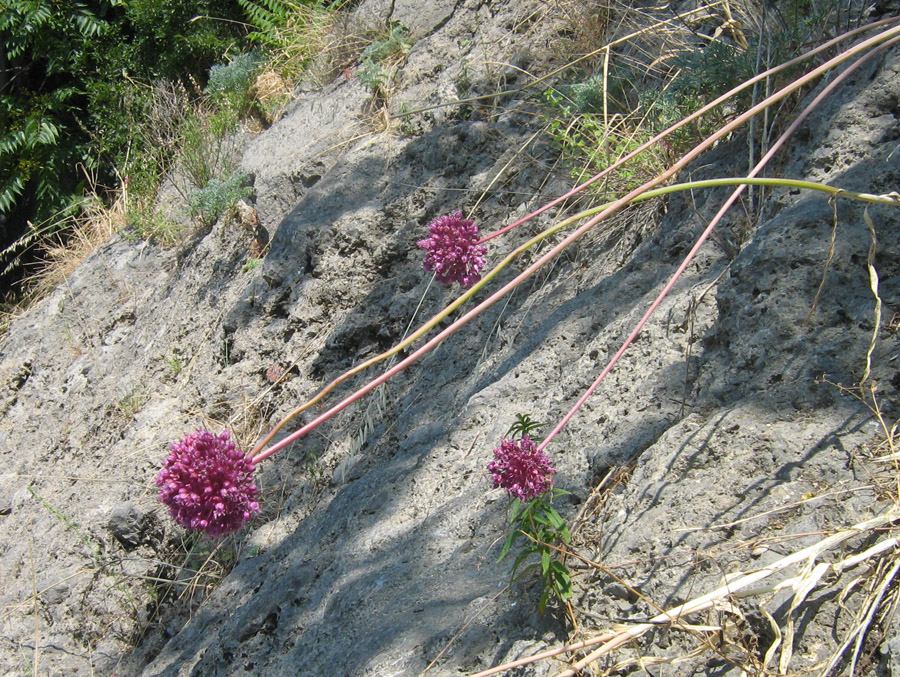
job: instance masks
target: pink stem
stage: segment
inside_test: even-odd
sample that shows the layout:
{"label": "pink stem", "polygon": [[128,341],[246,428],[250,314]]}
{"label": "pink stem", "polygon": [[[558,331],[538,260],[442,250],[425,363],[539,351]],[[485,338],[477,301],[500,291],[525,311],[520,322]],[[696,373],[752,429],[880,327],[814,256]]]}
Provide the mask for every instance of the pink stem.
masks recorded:
{"label": "pink stem", "polygon": [[875,36],[840,54],[756,105],[728,124],[690,151],[666,171],[624,196],[574,231],[494,294],[459,318],[429,341],[396,365],[285,438],[254,456],[251,461],[256,464],[303,436],[407,367],[530,277],[544,265],[603,219],[619,210],[638,195],[664,182],[718,140],[779,99],[800,88],[843,61],[900,32],[899,27]]}
{"label": "pink stem", "polygon": [[[539,445],[537,450],[542,451],[569,421],[602,382],[638,335],[646,323],[672,288],[723,216],[728,211],[747,185],[742,185],[736,188],[710,222],[663,289],[653,302],[619,349],[596,379],[564,417]],[[885,49],[900,41],[900,37],[895,37],[867,53],[852,64],[827,85],[799,115],[748,175],[748,179],[755,177],[813,110],[851,73],[866,61]]]}
{"label": "pink stem", "polygon": [[[480,242],[486,241],[520,225],[575,194],[622,164],[649,146],[653,142],[702,114],[720,103],[728,97],[749,86],[766,76],[801,60],[808,58],[840,41],[865,31],[900,20],[900,18],[887,19],[853,30],[834,39],[781,66],[771,69],[736,88],[672,127],[615,163],[586,182],[527,216],[504,228],[483,238]],[[397,351],[396,347],[345,372],[320,391],[312,398],[289,412],[279,422],[266,436],[259,441],[250,454],[255,457],[277,434],[284,425],[322,398],[338,385],[356,374],[377,363],[387,356],[393,354]]]}
{"label": "pink stem", "polygon": [[734,95],[779,71],[790,67],[811,57],[820,52],[828,49],[835,44],[863,32],[898,21],[900,16],[881,20],[853,30],[837,37],[783,64],[774,67],[756,76],[727,92],[689,116],[671,126],[586,181],[531,213],[508,225],[481,238],[476,244],[482,244],[511,230],[575,195],[602,178],[674,131],[705,114]]}

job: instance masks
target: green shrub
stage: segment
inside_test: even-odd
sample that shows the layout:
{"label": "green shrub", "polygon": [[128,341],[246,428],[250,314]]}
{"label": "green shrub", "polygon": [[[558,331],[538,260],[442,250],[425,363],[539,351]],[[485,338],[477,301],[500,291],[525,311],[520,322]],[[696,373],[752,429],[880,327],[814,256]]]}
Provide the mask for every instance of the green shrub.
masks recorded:
{"label": "green shrub", "polygon": [[260,57],[254,53],[244,53],[236,56],[227,64],[216,64],[211,67],[207,86],[204,91],[217,106],[224,107],[229,107],[237,111],[239,115],[246,115],[251,109],[253,104],[250,92],[261,63]]}
{"label": "green shrub", "polygon": [[192,191],[188,197],[189,212],[192,217],[196,217],[205,225],[210,226],[223,214],[234,207],[238,200],[251,194],[253,188],[249,185],[249,177],[235,170],[227,179],[212,178],[203,188]]}
{"label": "green shrub", "polygon": [[29,222],[44,221],[80,196],[84,187],[84,169],[90,170],[93,180],[102,185],[117,186],[121,174],[151,175],[160,158],[139,131],[151,92],[146,83],[163,78],[201,83],[210,65],[221,59],[239,36],[238,22],[191,19],[208,15],[235,20],[243,18],[236,1],[189,0],[183,3],[152,0],[6,0],[0,4],[0,57],[3,86],[0,95],[0,213],[6,232],[0,232],[0,244],[21,237]]}
{"label": "green shrub", "polygon": [[171,247],[179,241],[182,233],[182,227],[177,223],[152,207],[136,209],[130,209],[127,215],[127,221],[132,230],[126,235],[142,240],[149,240],[165,247]]}
{"label": "green shrub", "polygon": [[[627,116],[614,112],[603,113],[579,112],[582,108],[593,110],[597,102],[595,89],[587,87],[571,90],[583,98],[580,106],[573,97],[568,97],[552,90],[545,93],[545,99],[548,104],[548,132],[573,180],[580,183],[612,164],[650,139],[655,133],[655,124],[639,111]],[[671,146],[657,145],[594,186],[593,190],[602,200],[616,197],[635,188],[664,169],[672,150]]]}

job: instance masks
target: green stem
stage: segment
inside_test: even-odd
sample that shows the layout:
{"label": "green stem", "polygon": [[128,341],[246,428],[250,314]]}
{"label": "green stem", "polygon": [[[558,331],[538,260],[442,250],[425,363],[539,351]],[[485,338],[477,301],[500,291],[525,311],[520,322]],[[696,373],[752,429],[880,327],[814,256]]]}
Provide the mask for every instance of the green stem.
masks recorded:
{"label": "green stem", "polygon": [[[482,244],[511,230],[529,221],[549,209],[572,197],[618,168],[675,131],[707,113],[740,92],[776,74],[831,48],[839,43],[864,32],[899,21],[899,17],[892,17],[852,30],[816,47],[797,57],[757,75],[725,93],[688,116],[675,123],[581,184],[516,221],[481,238],[478,244]],[[598,49],[596,53],[602,52],[605,48]]]}
{"label": "green stem", "polygon": [[[760,81],[828,49],[842,41],[862,33],[900,20],[894,17],[855,29],[833,39],[787,62],[761,73],[731,90],[662,132],[585,182],[515,222],[480,239],[482,243],[500,235],[532,219],[547,210],[573,196],[619,167],[674,131],[719,105],[734,95]],[[318,402],[341,383],[370,367],[398,353],[436,326],[442,320],[458,308],[489,280],[491,276],[486,276],[481,283],[477,284],[399,344],[349,370],[330,383],[313,398],[288,413],[252,450],[251,456],[256,456],[277,434],[287,422]],[[537,237],[541,239],[567,225],[568,220]],[[616,45],[618,40],[598,49],[592,54],[597,54]],[[434,108],[429,108],[403,113],[409,115]],[[506,259],[495,271],[499,271],[511,259]],[[527,86],[532,86],[547,78],[543,78]],[[450,102],[457,105],[469,100]],[[484,97],[475,97],[474,101]]]}
{"label": "green stem", "polygon": [[[428,332],[467,301],[498,274],[518,256],[545,239],[572,224],[602,212],[615,203],[610,202],[582,211],[544,230],[516,248],[480,280],[412,334],[392,348],[347,371],[302,405],[289,412],[251,452],[255,464],[282,448],[282,442],[260,454],[260,451],[286,423],[319,401],[338,385],[352,376],[398,353]],[[664,195],[682,191],[728,186],[753,185],[794,188],[823,192],[834,197],[841,197],[873,203],[900,206],[900,197],[895,194],[877,195],[848,191],[819,183],[799,180],[771,178],[719,178],[706,180],[680,183],[647,191],[632,198],[627,204],[633,204]]]}
{"label": "green stem", "polygon": [[[309,401],[290,412],[251,452],[252,462],[257,463],[296,440],[398,373],[511,291],[569,245],[604,219],[652,190],[673,190],[674,186],[655,189],[719,139],[732,131],[756,114],[843,62],[878,44],[900,35],[900,29],[894,28],[855,45],[767,98],[726,125],[693,149],[666,171],[612,203],[583,212],[592,217],[499,290],[450,325],[395,366],[383,373],[325,412],[272,446],[260,451],[288,421],[317,402],[338,385],[357,373],[398,352],[426,333],[448,315],[460,306],[494,277],[517,255],[582,216],[571,217],[547,229],[518,248],[482,279],[403,342],[340,376]],[[748,183],[752,181],[784,181],[777,179],[720,179],[722,185]],[[886,196],[867,196],[867,200],[898,204]],[[838,190],[823,186],[824,193]],[[865,195],[846,192],[848,196]],[[546,439],[540,449],[549,443]]]}

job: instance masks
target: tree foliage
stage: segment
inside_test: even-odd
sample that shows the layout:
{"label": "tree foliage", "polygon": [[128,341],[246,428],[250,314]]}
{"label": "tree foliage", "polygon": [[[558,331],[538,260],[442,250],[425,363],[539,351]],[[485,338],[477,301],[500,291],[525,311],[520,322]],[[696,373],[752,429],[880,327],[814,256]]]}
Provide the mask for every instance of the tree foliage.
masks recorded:
{"label": "tree foliage", "polygon": [[177,3],[161,0],[6,0],[0,4],[0,244],[5,244],[22,232],[26,222],[41,219],[59,210],[80,193],[81,166],[94,170],[102,179],[111,179],[114,167],[127,171],[126,160],[140,157],[140,135],[134,134],[134,127],[141,118],[149,96],[150,83],[160,79],[179,79],[190,87],[201,86],[209,67],[240,42],[241,10],[236,1],[191,0]]}

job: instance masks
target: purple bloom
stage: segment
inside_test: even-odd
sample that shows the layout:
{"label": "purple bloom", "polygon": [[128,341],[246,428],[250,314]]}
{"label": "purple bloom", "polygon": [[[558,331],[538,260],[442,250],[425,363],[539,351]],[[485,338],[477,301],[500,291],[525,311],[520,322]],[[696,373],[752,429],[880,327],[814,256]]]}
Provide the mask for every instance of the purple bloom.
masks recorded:
{"label": "purple bloom", "polygon": [[255,466],[235,445],[226,430],[217,436],[202,429],[171,445],[171,451],[156,479],[156,483],[160,488],[159,499],[168,506],[172,518],[179,524],[189,529],[203,531],[213,537],[225,535],[237,530],[259,510],[259,505],[254,499],[258,488],[251,482]]}
{"label": "purple bloom", "polygon": [[429,226],[429,238],[418,241],[417,245],[427,250],[424,266],[425,270],[434,271],[437,279],[442,285],[448,285],[455,281],[467,287],[481,280],[480,271],[485,262],[486,246],[478,244],[479,231],[472,220],[464,219],[462,212],[458,211],[452,214],[440,217],[432,221]]}
{"label": "purple bloom", "polygon": [[511,440],[503,439],[500,446],[494,450],[495,460],[488,464],[487,469],[491,474],[494,488],[502,487],[513,497],[525,502],[543,494],[553,486],[552,475],[557,472],[552,466],[549,458],[539,450],[527,434],[519,440]]}

